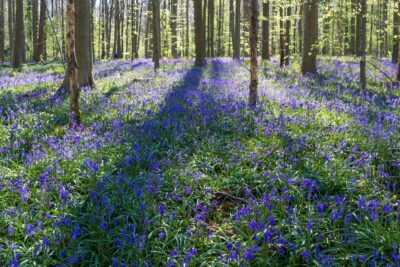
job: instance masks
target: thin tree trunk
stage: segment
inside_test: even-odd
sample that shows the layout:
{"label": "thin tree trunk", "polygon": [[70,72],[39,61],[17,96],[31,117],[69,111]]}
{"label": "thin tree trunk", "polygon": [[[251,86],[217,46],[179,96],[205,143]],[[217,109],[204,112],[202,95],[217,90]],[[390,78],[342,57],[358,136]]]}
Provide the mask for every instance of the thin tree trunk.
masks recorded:
{"label": "thin tree trunk", "polygon": [[153,5],[153,9],[152,7],[153,13],[153,52],[154,68],[155,70],[159,69],[160,65],[160,0],[154,0],[152,1]]}
{"label": "thin tree trunk", "polygon": [[194,4],[194,9],[195,31],[195,42],[196,54],[195,65],[196,65],[200,66],[205,65],[206,61],[205,59],[204,38],[203,40],[205,28],[204,27],[204,23],[202,11],[203,6],[202,5],[202,0],[193,0]]}
{"label": "thin tree trunk", "polygon": [[14,9],[15,11],[14,4],[14,0],[8,0],[8,25],[9,33],[8,31],[9,41],[10,58],[10,62],[13,61],[14,47],[14,42],[15,38],[14,33]]}
{"label": "thin tree trunk", "polygon": [[177,58],[178,57],[177,50],[177,8],[178,3],[177,0],[172,0],[171,3],[171,46],[171,53],[173,58]]}
{"label": "thin tree trunk", "polygon": [[25,58],[25,42],[24,21],[23,9],[24,10],[23,4],[23,0],[16,0],[16,6],[15,27],[15,43],[13,59],[13,68],[16,70],[20,70],[23,62]]}
{"label": "thin tree trunk", "polygon": [[285,24],[285,60],[284,65],[287,66],[289,65],[290,47],[290,40],[291,22],[291,8],[290,3],[289,1],[289,5],[286,10],[287,14],[287,16]]}
{"label": "thin tree trunk", "polygon": [[360,8],[361,8],[360,12],[360,16],[361,20],[360,19],[361,24],[360,33],[360,52],[359,52],[361,56],[360,65],[360,83],[362,90],[366,90],[366,15],[367,9],[366,0],[360,0]]}
{"label": "thin tree trunk", "polygon": [[[399,52],[398,54],[397,63],[397,68],[396,81],[398,86],[400,83],[400,41],[398,41],[397,44],[398,44],[398,48],[397,48]],[[395,12],[399,12],[400,10],[400,0],[394,0],[396,1],[395,3],[396,9],[395,7]],[[400,24],[395,25],[398,27],[397,31],[400,32],[399,25]]]}
{"label": "thin tree trunk", "polygon": [[302,72],[304,76],[309,73],[313,74],[317,73],[316,61],[317,51],[317,47],[316,47],[318,39],[318,0],[306,0],[303,7],[304,17],[303,47],[302,60]]}
{"label": "thin tree trunk", "polygon": [[279,30],[280,56],[280,68],[284,67],[285,63],[285,43],[284,36],[285,38],[284,23],[283,10],[282,3],[281,6],[279,8]]}
{"label": "thin tree trunk", "polygon": [[233,57],[234,44],[235,40],[234,35],[235,37],[235,32],[234,7],[234,0],[229,0],[229,28],[230,37],[228,51],[228,55],[232,55]]}
{"label": "thin tree trunk", "polygon": [[0,63],[3,63],[5,60],[5,47],[4,42],[5,44],[4,24],[4,0],[0,0]]}
{"label": "thin tree trunk", "polygon": [[45,42],[45,26],[47,6],[46,5],[46,0],[40,0],[40,11],[39,28],[38,47],[38,61],[42,61],[46,59]]}
{"label": "thin tree trunk", "polygon": [[209,57],[213,58],[215,57],[214,50],[214,20],[215,4],[214,0],[208,0],[208,49]]}
{"label": "thin tree trunk", "polygon": [[269,18],[270,6],[269,0],[267,0],[263,2],[263,12],[262,31],[262,59],[265,60],[269,60],[270,58],[269,45],[269,22],[270,16]]}
{"label": "thin tree trunk", "polygon": [[34,62],[38,62],[40,60],[38,52],[38,0],[32,0],[32,44],[33,56],[33,60]]}
{"label": "thin tree trunk", "polygon": [[257,55],[258,33],[258,18],[259,14],[258,5],[258,0],[250,0],[250,31],[249,35],[250,57],[250,83],[249,90],[250,88],[249,99],[249,106],[253,108],[256,107],[258,95],[257,91],[258,89],[258,64]]}
{"label": "thin tree trunk", "polygon": [[234,59],[239,59],[240,57],[240,41],[241,37],[240,32],[240,26],[241,12],[240,14],[241,6],[241,2],[240,0],[236,0],[236,4],[235,21],[235,26],[234,30],[235,30],[234,38],[234,42],[233,49],[234,49],[233,56]]}
{"label": "thin tree trunk", "polygon": [[188,57],[189,57],[190,49],[190,41],[189,34],[190,30],[189,13],[189,0],[186,0],[186,39],[185,52],[185,56]]}
{"label": "thin tree trunk", "polygon": [[67,7],[67,30],[68,52],[68,76],[70,87],[70,93],[71,97],[70,110],[71,111],[70,120],[71,126],[80,125],[79,93],[80,95],[78,84],[78,67],[75,50],[75,21],[74,0],[68,0]]}
{"label": "thin tree trunk", "polygon": [[400,35],[399,29],[399,25],[400,21],[399,12],[396,1],[398,0],[395,0],[395,5],[393,15],[393,40],[392,59],[392,63],[397,63],[398,59],[399,49],[399,33]]}

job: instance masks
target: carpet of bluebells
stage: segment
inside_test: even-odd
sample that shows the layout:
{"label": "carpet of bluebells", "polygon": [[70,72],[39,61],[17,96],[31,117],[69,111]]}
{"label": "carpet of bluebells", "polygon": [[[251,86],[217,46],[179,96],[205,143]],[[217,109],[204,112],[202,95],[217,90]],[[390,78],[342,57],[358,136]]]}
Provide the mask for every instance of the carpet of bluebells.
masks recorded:
{"label": "carpet of bluebells", "polygon": [[[82,88],[81,99],[83,125],[77,132],[68,128],[69,97],[56,92],[63,79],[63,70],[60,64],[25,65],[22,73],[15,74],[8,68],[0,69],[0,266],[296,266],[400,266],[400,90],[389,85],[386,76],[374,68],[368,68],[368,91],[361,91],[358,84],[358,62],[353,58],[319,59],[318,77],[301,77],[297,60],[287,69],[279,69],[276,59],[260,67],[259,105],[255,110],[247,107],[249,75],[245,62],[223,59],[209,60],[205,68],[193,67],[193,61],[164,61],[158,75],[154,76],[152,62],[147,60],[100,62],[95,64],[96,89]],[[388,74],[394,77],[396,69],[388,60],[375,63]],[[153,79],[132,82],[136,77]]]}

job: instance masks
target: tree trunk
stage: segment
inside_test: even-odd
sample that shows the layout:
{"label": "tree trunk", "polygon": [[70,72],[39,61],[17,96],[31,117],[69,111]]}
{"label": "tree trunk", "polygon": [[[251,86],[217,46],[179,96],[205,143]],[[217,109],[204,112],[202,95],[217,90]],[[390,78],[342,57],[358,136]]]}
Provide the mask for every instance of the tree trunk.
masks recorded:
{"label": "tree trunk", "polygon": [[241,37],[240,32],[240,21],[241,17],[240,12],[241,9],[240,0],[236,0],[235,24],[234,28],[235,32],[234,36],[233,53],[233,58],[235,59],[239,59],[240,57],[240,41]]}
{"label": "tree trunk", "polygon": [[9,38],[10,62],[13,61],[14,47],[14,37],[15,39],[14,32],[14,0],[8,0],[8,27],[9,31],[8,34]]}
{"label": "tree trunk", "polygon": [[360,52],[359,52],[361,56],[360,65],[360,83],[362,90],[366,90],[366,15],[367,9],[366,0],[360,0],[360,23],[361,21],[360,35],[359,40],[360,38]]}
{"label": "tree trunk", "polygon": [[178,57],[177,52],[177,3],[178,5],[177,0],[172,0],[171,3],[171,24],[171,53],[173,58],[177,58]]}
{"label": "tree trunk", "polygon": [[[71,98],[70,109],[71,112],[70,117],[70,122],[71,126],[80,125],[80,120],[79,97],[78,74],[78,67],[77,60],[75,52],[75,19],[74,0],[68,0],[67,5],[67,31],[68,53],[68,79],[71,86],[70,91]],[[79,0],[77,1],[84,2]]]}
{"label": "tree trunk", "polygon": [[283,8],[281,3],[281,5],[279,8],[279,30],[280,56],[280,68],[284,67],[285,63],[285,43],[284,36],[285,38],[284,23]]}
{"label": "tree trunk", "polygon": [[235,29],[234,10],[234,0],[229,0],[229,31],[230,35],[229,46],[228,51],[229,49],[228,55],[232,55],[233,57],[234,44],[235,40],[234,35],[235,37]]}
{"label": "tree trunk", "polygon": [[[400,83],[400,53],[398,53],[397,64],[397,69],[396,80],[398,86]],[[400,10],[400,0],[394,0],[396,1],[395,4],[396,7],[395,12],[399,12]],[[400,51],[400,41],[397,42],[398,46],[398,51]],[[400,32],[399,25],[400,24],[395,25],[398,27],[397,31]]]}
{"label": "tree trunk", "polygon": [[291,7],[289,2],[289,5],[286,10],[287,14],[286,14],[287,16],[285,24],[285,58],[284,65],[287,66],[289,65],[290,47],[290,40],[291,22]]}
{"label": "tree trunk", "polygon": [[40,10],[39,29],[38,46],[38,61],[41,61],[46,59],[45,42],[45,24],[47,7],[46,6],[46,0],[40,0]]}
{"label": "tree trunk", "polygon": [[152,1],[153,5],[153,9],[152,7],[153,13],[153,52],[154,68],[155,70],[159,69],[160,65],[160,14],[160,0],[154,0]]}
{"label": "tree trunk", "polygon": [[299,7],[299,12],[298,27],[298,50],[300,54],[303,49],[303,16],[304,12],[303,9],[304,5],[302,3]]}
{"label": "tree trunk", "polygon": [[16,70],[20,70],[23,62],[25,58],[25,38],[24,25],[23,0],[17,0],[15,1],[16,5],[15,27],[14,37],[15,41],[14,47],[13,64],[13,68]]}
{"label": "tree trunk", "polygon": [[356,0],[357,5],[356,26],[356,41],[355,45],[356,45],[355,49],[356,53],[356,56],[361,56],[360,51],[361,53],[361,36],[362,20],[361,9],[361,5],[360,5],[362,0]]}
{"label": "tree trunk", "polygon": [[205,65],[206,62],[205,57],[205,50],[203,36],[204,38],[204,23],[202,11],[202,0],[193,0],[194,4],[194,9],[195,31],[195,48],[196,52],[195,65],[201,66]]}
{"label": "tree trunk", "polygon": [[33,60],[34,62],[38,62],[40,59],[38,52],[38,0],[32,0],[32,44],[33,56]]}
{"label": "tree trunk", "polygon": [[189,57],[190,49],[190,41],[189,34],[190,30],[189,17],[189,0],[186,0],[186,38],[185,53],[186,57]]}
{"label": "tree trunk", "polygon": [[215,4],[214,0],[208,0],[208,40],[207,38],[208,44],[208,50],[207,48],[208,53],[208,57],[213,58],[215,57],[214,50],[214,18]]}
{"label": "tree trunk", "polygon": [[356,26],[357,8],[357,0],[352,0],[351,3],[351,20],[350,25],[351,23],[350,30],[350,50],[354,56],[355,55],[356,55],[356,32]]}
{"label": "tree trunk", "polygon": [[0,0],[0,63],[3,63],[5,60],[5,47],[4,42],[5,44],[4,27],[4,0]]}
{"label": "tree trunk", "polygon": [[302,64],[302,72],[304,76],[309,73],[313,74],[317,73],[316,61],[317,51],[317,47],[316,47],[318,39],[318,0],[305,0],[303,8],[304,18],[303,41]]}
{"label": "tree trunk", "polygon": [[[85,87],[90,86],[92,89],[94,86],[94,81],[92,72],[93,70],[92,49],[91,38],[91,29],[90,22],[91,18],[90,13],[90,7],[91,9],[90,1],[82,1],[78,0],[74,5],[75,11],[74,10],[75,18],[75,25],[77,26],[75,30],[75,40],[74,42],[76,47],[75,51],[77,64],[79,67],[78,77],[78,81],[79,87]],[[67,69],[67,75],[66,75],[63,83],[62,88],[66,89],[70,89],[70,80],[68,77],[70,67],[68,64]]]}
{"label": "tree trunk", "polygon": [[399,25],[400,21],[399,12],[396,2],[398,0],[395,0],[395,5],[393,15],[393,40],[392,59],[392,63],[397,63],[398,59],[399,49],[399,33],[400,35],[399,29]]}
{"label": "tree trunk", "polygon": [[250,83],[249,90],[250,88],[249,99],[249,106],[253,108],[256,107],[258,95],[257,91],[258,89],[258,65],[257,56],[258,34],[258,18],[259,14],[258,5],[258,0],[250,0],[250,31],[249,35],[250,57]]}
{"label": "tree trunk", "polygon": [[208,0],[208,56],[212,58],[216,57],[215,56],[214,49],[214,20],[215,4],[214,0]]}
{"label": "tree trunk", "polygon": [[270,58],[269,45],[269,18],[270,20],[269,13],[269,0],[267,0],[263,2],[263,12],[262,31],[262,59],[265,60],[269,60]]}

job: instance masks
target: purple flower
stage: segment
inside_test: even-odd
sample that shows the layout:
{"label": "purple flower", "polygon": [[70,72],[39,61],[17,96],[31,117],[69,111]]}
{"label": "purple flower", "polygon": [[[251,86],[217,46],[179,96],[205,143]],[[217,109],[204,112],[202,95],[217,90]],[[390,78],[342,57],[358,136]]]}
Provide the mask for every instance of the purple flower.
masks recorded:
{"label": "purple flower", "polygon": [[257,246],[253,246],[248,248],[243,252],[243,256],[246,261],[250,261],[254,259],[254,253],[260,250],[261,249]]}
{"label": "purple flower", "polygon": [[304,250],[301,254],[301,255],[303,258],[307,263],[309,262],[310,252],[309,250]]}
{"label": "purple flower", "polygon": [[28,237],[33,235],[35,232],[35,227],[32,225],[28,224],[27,226],[26,224],[25,231],[26,236],[28,236]]}
{"label": "purple flower", "polygon": [[165,205],[162,204],[158,206],[159,214],[160,212],[161,216],[164,216],[166,212],[166,209]]}

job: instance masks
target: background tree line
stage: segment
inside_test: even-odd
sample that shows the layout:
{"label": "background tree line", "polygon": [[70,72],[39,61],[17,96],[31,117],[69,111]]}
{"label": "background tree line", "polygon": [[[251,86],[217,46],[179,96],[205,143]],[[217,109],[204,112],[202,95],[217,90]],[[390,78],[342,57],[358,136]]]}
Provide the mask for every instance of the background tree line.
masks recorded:
{"label": "background tree line", "polygon": [[[199,4],[199,17],[204,25],[203,38],[206,56],[211,58],[229,56],[235,58],[249,55],[249,23],[250,9],[249,0],[89,0],[83,12],[90,21],[90,38],[92,58],[96,60],[116,58],[153,58],[154,33],[158,31],[154,24],[159,25],[159,53],[161,58],[193,57],[195,53],[195,7]],[[314,1],[318,6],[316,17],[312,23],[316,27],[318,42],[314,45],[320,54],[332,56],[352,55],[361,56],[362,0],[325,0],[321,1],[299,0],[259,0],[257,4],[260,10],[258,33],[259,37],[258,50],[264,59],[268,59],[271,55],[280,55],[282,59],[281,65],[287,65],[289,56],[301,55],[303,50],[303,36],[309,25],[305,28],[304,21],[305,16],[312,16],[312,10],[303,7]],[[65,60],[66,42],[65,33],[65,5],[62,0],[0,0],[0,60],[13,62],[13,58],[19,61]],[[366,53],[378,57],[392,57],[393,62],[397,62],[398,48],[397,41],[399,17],[397,13],[396,1],[367,0],[366,5]],[[14,53],[14,48],[18,48],[19,53]]]}

